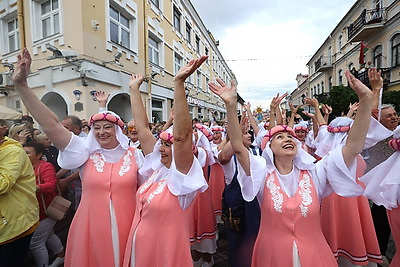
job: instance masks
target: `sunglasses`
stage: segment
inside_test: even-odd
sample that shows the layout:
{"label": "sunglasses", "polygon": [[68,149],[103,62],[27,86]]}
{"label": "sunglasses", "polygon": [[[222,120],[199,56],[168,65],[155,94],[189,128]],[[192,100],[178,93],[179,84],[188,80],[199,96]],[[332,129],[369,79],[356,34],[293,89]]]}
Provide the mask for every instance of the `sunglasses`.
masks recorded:
{"label": "sunglasses", "polygon": [[128,131],[136,131],[136,127],[132,126],[128,126]]}

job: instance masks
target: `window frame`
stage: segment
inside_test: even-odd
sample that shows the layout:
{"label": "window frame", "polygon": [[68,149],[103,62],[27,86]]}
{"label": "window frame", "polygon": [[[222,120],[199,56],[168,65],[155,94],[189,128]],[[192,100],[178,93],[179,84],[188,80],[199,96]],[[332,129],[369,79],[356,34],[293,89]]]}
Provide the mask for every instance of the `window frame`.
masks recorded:
{"label": "window frame", "polygon": [[[6,53],[4,54],[12,53],[19,50],[20,49],[19,26],[18,21],[18,17],[14,16],[16,17],[12,17],[11,19],[5,20],[5,26],[7,30],[7,36],[5,36],[6,42],[4,48],[6,48],[4,52]],[[10,22],[11,22],[14,21],[15,28],[10,31],[9,26]],[[11,37],[14,39],[15,48],[13,50],[11,47],[11,41],[10,43]]]}
{"label": "window frame", "polygon": [[[131,50],[132,46],[132,33],[133,35],[132,26],[133,26],[132,21],[133,18],[129,16],[129,14],[123,11],[117,6],[113,4],[110,2],[108,13],[109,33],[109,38],[110,42],[111,42],[127,49]],[[113,40],[112,34],[112,29],[111,24],[113,24],[117,26],[117,40]],[[128,45],[124,44],[123,33],[125,31],[128,35]],[[112,10],[118,14],[118,20],[116,20],[113,16],[112,18],[111,12]],[[123,21],[122,23],[121,21],[121,17],[122,18],[127,21],[128,26],[124,25]]]}
{"label": "window frame", "polygon": [[[400,33],[396,33],[392,38],[390,42],[391,48],[391,63],[392,67],[396,67],[400,66]],[[397,44],[393,44],[396,40],[397,42]]]}
{"label": "window frame", "polygon": [[[160,40],[153,34],[150,32],[149,31],[148,38],[149,42],[148,43],[149,54],[148,52],[149,60],[149,62],[152,64],[159,66],[161,65],[161,47],[160,47],[162,44]],[[159,62],[154,62],[154,51],[156,51],[158,55],[157,60]],[[157,47],[154,47],[150,42],[150,40],[157,44]]]}
{"label": "window frame", "polygon": [[173,8],[173,26],[176,31],[180,33],[181,33],[181,30],[182,14],[179,10],[177,6],[174,5]]}

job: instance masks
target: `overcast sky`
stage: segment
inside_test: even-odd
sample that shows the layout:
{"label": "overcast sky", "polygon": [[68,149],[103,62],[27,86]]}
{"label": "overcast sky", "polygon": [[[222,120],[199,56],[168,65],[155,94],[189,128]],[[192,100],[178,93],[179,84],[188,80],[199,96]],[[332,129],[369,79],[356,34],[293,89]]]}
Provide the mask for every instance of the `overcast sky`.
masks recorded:
{"label": "overcast sky", "polygon": [[356,1],[357,0],[337,0],[333,1],[319,0],[297,1],[245,0],[191,0],[207,28],[212,32],[216,40],[220,42],[219,49],[238,80],[238,90],[243,99],[250,102],[253,108],[260,106],[267,108],[272,97],[277,93],[292,92],[296,87],[296,75],[300,73],[304,74],[308,72],[306,65],[310,58],[317,50]]}

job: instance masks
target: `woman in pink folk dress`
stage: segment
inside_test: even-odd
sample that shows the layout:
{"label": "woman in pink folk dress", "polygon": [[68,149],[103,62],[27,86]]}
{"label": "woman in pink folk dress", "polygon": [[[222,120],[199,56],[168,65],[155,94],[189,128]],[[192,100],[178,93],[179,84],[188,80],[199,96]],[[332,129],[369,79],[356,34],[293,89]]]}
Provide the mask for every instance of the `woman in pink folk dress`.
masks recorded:
{"label": "woman in pink folk dress", "polygon": [[221,214],[222,216],[222,194],[224,190],[225,186],[224,173],[223,169],[221,165],[217,160],[218,158],[218,154],[225,142],[224,135],[225,130],[220,126],[213,126],[211,129],[213,133],[213,140],[211,144],[212,149],[214,158],[216,161],[211,167],[209,180],[209,184],[211,191],[212,202],[217,223],[222,223]]}
{"label": "woman in pink folk dress", "polygon": [[191,251],[194,267],[200,266],[204,267],[213,265],[214,261],[212,256],[216,251],[217,247],[216,240],[217,224],[212,203],[210,183],[210,179],[209,175],[211,166],[215,161],[210,141],[213,139],[212,132],[209,128],[197,122],[194,126],[195,145],[196,145],[195,151],[197,151],[196,156],[202,167],[204,176],[209,186],[207,190],[199,194],[195,200],[193,206],[192,218],[190,226],[190,233]]}
{"label": "woman in pink folk dress", "polygon": [[139,139],[145,156],[145,162],[140,173],[150,178],[138,189],[136,202],[137,206],[135,215],[130,231],[124,259],[124,266],[146,267],[151,266],[192,266],[192,261],[190,252],[189,229],[192,203],[198,192],[204,192],[208,187],[203,175],[202,169],[200,164],[193,154],[192,145],[192,126],[185,95],[184,82],[204,61],[208,57],[203,57],[191,61],[177,73],[174,81],[175,85],[174,94],[174,125],[172,131],[161,132],[158,142],[148,129],[148,122],[140,94],[139,88],[145,78],[140,74],[133,75],[129,84],[132,107]]}
{"label": "woman in pink folk dress", "polygon": [[[396,151],[396,152],[385,161],[375,167],[362,177],[359,179],[367,185],[363,195],[378,205],[383,206],[387,209],[387,214],[393,237],[396,247],[399,248],[400,244],[400,210],[399,206],[400,200],[400,181],[399,177],[400,161],[400,125],[393,131],[393,139],[389,141],[389,146]],[[392,267],[400,266],[400,255],[398,248],[390,264]]]}
{"label": "woman in pink folk dress", "polygon": [[[359,97],[360,106],[356,118],[345,145],[338,147],[316,164],[313,163],[315,159],[303,150],[300,143],[295,137],[294,131],[289,126],[281,125],[273,127],[263,139],[264,150],[261,157],[253,156],[245,148],[240,140],[241,132],[236,113],[236,85],[232,82],[230,87],[226,86],[223,81],[217,80],[218,84],[210,84],[210,89],[225,102],[229,124],[228,131],[233,149],[239,162],[239,172],[238,179],[244,199],[249,201],[257,197],[261,210],[261,220],[260,231],[253,252],[252,266],[300,266],[304,267],[319,266],[338,266],[336,261],[322,233],[319,214],[320,200],[334,191],[342,196],[355,196],[363,194],[363,188],[356,183],[353,163],[355,158],[362,150],[369,123],[369,117],[371,110],[372,91],[346,71],[347,80]],[[322,115],[316,107],[318,121],[322,121]],[[315,102],[309,101],[314,106]]]}
{"label": "woman in pink folk dress", "polygon": [[[363,196],[351,197],[343,197],[333,193],[322,200],[321,209],[321,224],[324,235],[333,253],[338,260],[339,266],[361,266],[359,265],[377,266],[382,260],[369,205],[368,199]],[[320,127],[316,141],[317,148],[316,152],[317,156],[321,157],[325,156],[338,145],[345,143],[349,131],[354,120],[347,117],[339,117],[330,122],[329,126],[324,125]],[[371,120],[364,147],[364,150],[379,141],[388,137],[391,133],[371,116]],[[366,165],[360,154],[356,158],[356,178],[361,177],[364,173]],[[363,183],[357,180],[361,187],[365,187]]]}
{"label": "woman in pink folk dress", "polygon": [[27,84],[27,79],[31,61],[30,53],[26,48],[18,58],[18,63],[14,75],[14,83],[26,107],[41,126],[44,131],[60,151],[58,162],[62,168],[69,169],[79,168],[83,189],[81,202],[75,215],[69,231],[64,266],[70,267],[121,266],[131,223],[135,212],[135,196],[138,186],[143,182],[137,172],[142,164],[143,158],[141,151],[128,147],[128,139],[122,132],[124,124],[116,114],[107,111],[96,114],[91,117],[91,129],[86,139],[76,136],[63,127],[55,114],[41,102]]}

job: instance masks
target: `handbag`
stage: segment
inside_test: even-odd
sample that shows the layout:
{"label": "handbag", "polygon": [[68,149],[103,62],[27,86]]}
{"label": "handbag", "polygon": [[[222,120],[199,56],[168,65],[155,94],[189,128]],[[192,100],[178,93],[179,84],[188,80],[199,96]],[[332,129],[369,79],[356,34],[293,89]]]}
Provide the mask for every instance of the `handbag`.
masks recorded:
{"label": "handbag", "polygon": [[[58,195],[54,197],[52,201],[48,207],[46,209],[46,207],[43,194],[41,192],[41,196],[45,213],[47,216],[53,219],[58,221],[64,218],[71,204],[71,201],[62,197],[58,185],[56,186],[58,194]],[[38,182],[40,186],[40,171],[41,163],[38,168]]]}

